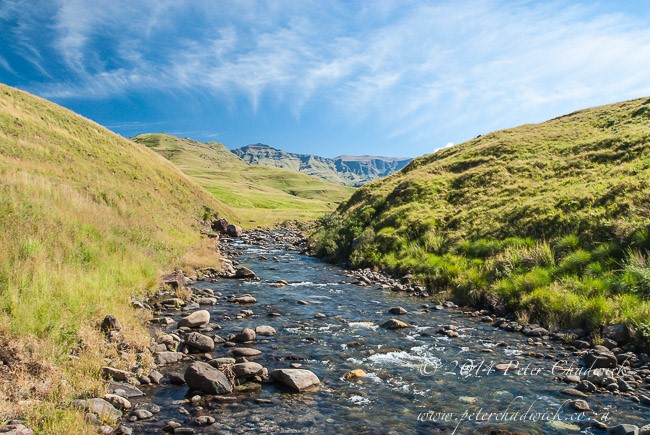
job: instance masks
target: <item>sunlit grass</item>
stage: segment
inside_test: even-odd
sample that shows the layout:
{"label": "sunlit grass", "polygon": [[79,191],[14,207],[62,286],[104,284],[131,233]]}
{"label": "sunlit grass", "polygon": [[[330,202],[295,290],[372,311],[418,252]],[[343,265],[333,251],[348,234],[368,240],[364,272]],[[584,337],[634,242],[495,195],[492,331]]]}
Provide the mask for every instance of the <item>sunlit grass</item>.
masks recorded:
{"label": "sunlit grass", "polygon": [[454,297],[459,302],[488,307],[543,323],[550,327],[574,327],[595,328],[606,322],[625,322],[642,330],[650,344],[650,205],[647,188],[650,178],[650,101],[642,99],[582,111],[543,123],[494,132],[412,161],[403,171],[360,188],[345,205],[321,220],[321,228],[311,238],[318,253],[326,257],[350,260],[354,266],[374,266],[396,274],[413,273],[433,291]]}
{"label": "sunlit grass", "polygon": [[[40,433],[89,433],[80,413],[67,406],[73,398],[101,395],[104,388],[98,372],[107,356],[113,358],[116,365],[131,368],[136,361],[127,361],[149,344],[149,333],[143,325],[144,314],[131,308],[131,301],[157,289],[160,274],[175,265],[218,265],[218,258],[214,249],[211,264],[209,250],[199,233],[200,219],[206,214],[214,214],[236,220],[234,213],[162,157],[140,145],[126,140],[58,106],[0,84],[0,253],[0,346],[17,359],[0,383],[0,421],[12,417],[26,416],[30,425]],[[101,318],[110,313],[118,317],[124,328],[132,352],[118,356],[116,348],[106,344],[98,329]],[[197,245],[200,252],[186,254],[190,248]]]}

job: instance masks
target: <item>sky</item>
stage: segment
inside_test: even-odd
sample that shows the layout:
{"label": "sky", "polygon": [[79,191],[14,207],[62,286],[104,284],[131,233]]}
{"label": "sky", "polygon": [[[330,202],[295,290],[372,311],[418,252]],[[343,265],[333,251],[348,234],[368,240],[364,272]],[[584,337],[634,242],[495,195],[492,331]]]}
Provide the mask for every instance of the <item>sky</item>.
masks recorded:
{"label": "sky", "polygon": [[332,157],[340,154],[415,157],[495,130],[539,122],[583,108],[650,95],[650,0],[573,1],[477,0],[436,1],[386,0],[265,0],[0,0],[0,81],[54,101],[126,137],[149,132],[164,132],[204,141],[218,141],[232,149],[259,142],[289,151]]}

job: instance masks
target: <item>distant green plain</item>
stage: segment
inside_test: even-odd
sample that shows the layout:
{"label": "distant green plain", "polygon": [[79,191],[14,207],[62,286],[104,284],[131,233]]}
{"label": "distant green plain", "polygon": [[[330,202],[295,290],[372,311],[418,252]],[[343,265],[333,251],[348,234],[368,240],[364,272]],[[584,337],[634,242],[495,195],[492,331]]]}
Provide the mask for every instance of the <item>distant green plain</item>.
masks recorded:
{"label": "distant green plain", "polygon": [[335,209],[339,203],[349,198],[355,189],[328,182],[293,171],[245,163],[221,144],[213,142],[205,143],[164,134],[142,134],[132,140],[143,144],[164,156],[199,184],[228,206],[239,219],[243,227],[262,227],[271,226],[287,220],[313,220]]}

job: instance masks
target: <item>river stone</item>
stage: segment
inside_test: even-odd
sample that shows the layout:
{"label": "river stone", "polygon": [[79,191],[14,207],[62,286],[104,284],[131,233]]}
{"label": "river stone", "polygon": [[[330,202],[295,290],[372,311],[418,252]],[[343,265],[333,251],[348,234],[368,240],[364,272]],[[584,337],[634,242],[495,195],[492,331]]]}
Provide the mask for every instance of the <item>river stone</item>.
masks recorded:
{"label": "river stone", "polygon": [[391,319],[380,325],[383,327],[389,329],[397,329],[408,328],[412,326],[412,325],[397,319]]}
{"label": "river stone", "polygon": [[105,379],[112,379],[119,382],[126,382],[133,376],[130,372],[118,369],[111,367],[106,366],[102,368],[102,373]]}
{"label": "river stone", "polygon": [[580,391],[575,389],[567,388],[567,389],[560,390],[563,394],[571,396],[584,398],[588,397],[586,394]]}
{"label": "river stone", "polygon": [[278,369],[271,372],[270,377],[275,381],[285,386],[294,392],[300,392],[320,386],[320,381],[314,373],[308,370],[302,369]]}
{"label": "river stone", "polygon": [[145,395],[141,390],[134,386],[129,384],[109,381],[107,387],[108,392],[114,394],[127,398],[140,397]]}
{"label": "river stone", "polygon": [[199,416],[194,419],[195,424],[199,425],[200,426],[208,426],[214,424],[216,421],[214,417],[208,416]]}
{"label": "river stone", "polygon": [[610,429],[610,435],[639,435],[639,427],[635,425],[629,424],[621,424],[616,426],[615,426]]}
{"label": "river stone", "polygon": [[109,394],[104,395],[103,399],[110,403],[116,408],[123,411],[125,410],[129,410],[132,408],[132,404],[128,399],[118,395],[109,393]]}
{"label": "river stone", "polygon": [[407,314],[407,310],[404,308],[400,306],[396,306],[398,307],[392,307],[387,311],[391,314],[398,315],[402,315]]}
{"label": "river stone", "polygon": [[213,231],[217,231],[221,233],[226,233],[229,222],[224,218],[218,218],[220,219],[213,220],[211,224],[211,228]]}
{"label": "river stone", "polygon": [[161,366],[176,363],[182,360],[183,356],[183,353],[172,351],[161,351],[154,353],[154,360],[157,366]]}
{"label": "river stone", "polygon": [[113,435],[132,435],[133,433],[133,429],[127,426],[121,425],[118,428],[113,431],[112,432]]}
{"label": "river stone", "polygon": [[255,332],[257,335],[264,336],[272,336],[276,334],[276,330],[272,327],[267,325],[261,325],[256,327]]}
{"label": "river stone", "polygon": [[208,363],[212,366],[216,368],[221,369],[227,366],[231,366],[235,364],[236,360],[233,358],[223,357],[219,357],[221,358],[215,358],[209,361]]}
{"label": "river stone", "polygon": [[135,409],[137,410],[142,409],[146,410],[152,413],[153,414],[157,414],[161,412],[161,410],[160,406],[156,405],[155,403],[149,402],[140,402],[135,405]]}
{"label": "river stone", "polygon": [[122,326],[116,317],[110,314],[103,319],[100,329],[105,334],[111,331],[122,331]]}
{"label": "river stone", "polygon": [[229,380],[222,372],[206,363],[200,362],[193,362],[186,370],[184,377],[185,380],[190,389],[204,392],[210,394],[222,394],[232,392],[233,387]]}
{"label": "river stone", "polygon": [[73,400],[73,405],[86,411],[96,415],[97,417],[117,421],[122,417],[122,412],[115,408],[112,404],[105,400],[100,398],[92,398],[94,399],[80,400]]}
{"label": "river stone", "polygon": [[159,384],[163,378],[163,374],[156,370],[152,370],[149,375],[149,377],[154,384]]}
{"label": "river stone", "polygon": [[233,348],[231,351],[234,356],[254,357],[255,356],[261,355],[262,352],[256,349],[250,348]]}
{"label": "river stone", "polygon": [[212,338],[208,336],[201,334],[197,332],[193,332],[188,334],[185,341],[187,346],[193,349],[197,350],[201,352],[210,352],[214,350],[215,344]]}
{"label": "river stone", "polygon": [[298,300],[297,303],[299,305],[310,305],[310,302],[303,300]]}
{"label": "river stone", "polygon": [[571,407],[576,410],[582,412],[588,412],[591,410],[589,404],[584,400],[578,399],[570,402]]}
{"label": "river stone", "polygon": [[210,313],[206,310],[200,310],[195,312],[183,318],[179,322],[179,327],[183,327],[196,328],[203,326],[209,323],[210,319]]}
{"label": "river stone", "polygon": [[234,364],[232,367],[233,372],[237,378],[243,378],[253,376],[258,374],[264,370],[263,366],[257,363],[253,362],[246,362],[242,363]]}
{"label": "river stone", "polygon": [[620,324],[613,325],[607,325],[602,328],[602,336],[605,338],[610,339],[620,344],[625,343],[630,339],[629,331],[626,325]]}
{"label": "river stone", "polygon": [[134,416],[139,420],[144,420],[149,419],[153,417],[153,413],[145,409],[137,409],[131,414]]}
{"label": "river stone", "polygon": [[232,341],[236,343],[244,343],[248,342],[255,341],[256,337],[256,333],[253,329],[249,328],[245,328],[237,334],[232,338]]}
{"label": "river stone", "polygon": [[600,347],[591,350],[583,356],[583,359],[586,367],[591,369],[602,368],[615,368],[617,365],[617,359],[615,355],[605,347],[599,346]]}
{"label": "river stone", "polygon": [[650,435],[650,424],[647,424],[639,429],[639,435]]}
{"label": "river stone", "polygon": [[242,228],[238,226],[233,224],[229,224],[226,228],[226,232],[229,236],[234,237],[240,237],[244,233],[243,232]]}
{"label": "river stone", "polygon": [[314,318],[318,319],[322,319],[327,317],[327,315],[323,313],[316,313],[314,316]]}
{"label": "river stone", "polygon": [[233,302],[241,304],[252,304],[257,302],[255,298],[253,296],[249,295],[244,295],[242,296],[236,297],[232,299],[232,303]]}
{"label": "river stone", "polygon": [[561,431],[565,433],[568,432],[575,432],[580,431],[580,427],[574,424],[573,424],[559,420],[554,420],[549,423],[549,424],[552,428],[558,431]]}
{"label": "river stone", "polygon": [[199,305],[216,305],[217,303],[217,299],[213,297],[203,297],[198,300]]}
{"label": "river stone", "polygon": [[170,384],[175,385],[183,385],[186,383],[185,382],[183,374],[176,372],[170,372],[166,374],[166,375],[169,380]]}
{"label": "river stone", "polygon": [[0,426],[0,433],[6,435],[34,435],[34,431],[25,426],[21,423],[17,423],[15,424],[9,424],[4,426]]}
{"label": "river stone", "polygon": [[365,371],[360,369],[356,369],[348,372],[344,375],[344,379],[349,380],[364,377],[367,375]]}
{"label": "river stone", "polygon": [[550,332],[544,328],[540,327],[537,327],[525,332],[525,335],[531,337],[541,337],[550,335]]}
{"label": "river stone", "polygon": [[237,267],[235,274],[235,278],[244,279],[251,279],[256,277],[255,273],[251,270],[245,267],[239,267],[238,269]]}

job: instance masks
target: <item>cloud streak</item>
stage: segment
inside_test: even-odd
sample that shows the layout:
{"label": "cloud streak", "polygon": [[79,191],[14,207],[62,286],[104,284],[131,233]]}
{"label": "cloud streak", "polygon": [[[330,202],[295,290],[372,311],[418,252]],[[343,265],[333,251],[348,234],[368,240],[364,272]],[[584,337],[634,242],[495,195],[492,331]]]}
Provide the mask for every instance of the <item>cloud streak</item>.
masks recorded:
{"label": "cloud streak", "polygon": [[[235,105],[243,96],[254,114],[267,104],[290,113],[297,119],[319,106],[348,125],[371,123],[390,140],[417,143],[439,140],[441,145],[464,137],[448,133],[470,123],[475,129],[503,127],[529,119],[537,120],[588,105],[650,94],[647,72],[650,68],[650,31],[643,20],[622,12],[597,10],[587,3],[566,8],[562,2],[541,2],[493,0],[462,2],[440,1],[380,1],[367,4],[274,1],[204,2],[161,0],[153,2],[60,0],[47,10],[54,14],[29,15],[26,1],[17,0],[0,9],[0,21],[11,28],[13,50],[45,77],[26,86],[39,94],[54,99],[104,99],[117,95],[161,90],[173,93],[208,92],[219,104]],[[6,56],[0,56],[0,65],[8,74],[16,71]],[[48,29],[48,41],[35,38],[39,28]],[[60,60],[52,65],[42,61],[46,56]]]}

